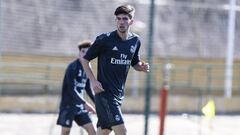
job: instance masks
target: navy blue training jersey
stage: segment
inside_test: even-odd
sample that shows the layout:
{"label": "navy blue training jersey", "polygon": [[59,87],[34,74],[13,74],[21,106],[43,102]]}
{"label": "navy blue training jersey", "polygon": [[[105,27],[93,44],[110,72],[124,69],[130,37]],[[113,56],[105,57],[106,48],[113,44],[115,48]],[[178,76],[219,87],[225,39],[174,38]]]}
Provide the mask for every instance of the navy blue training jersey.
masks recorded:
{"label": "navy blue training jersey", "polygon": [[94,97],[93,93],[91,89],[89,80],[86,75],[80,62],[77,58],[76,60],[70,63],[67,68],[65,74],[63,82],[62,91],[62,97],[60,106],[63,107],[70,106],[70,107],[85,103],[82,99],[83,99],[83,90],[85,89],[92,101],[94,101]]}
{"label": "navy blue training jersey", "polygon": [[138,53],[141,44],[139,38],[136,34],[131,33],[129,36],[128,40],[122,40],[117,33],[117,31],[114,31],[109,33],[98,36],[93,44],[89,49],[84,57],[85,59],[89,61],[97,57],[98,57],[98,68],[97,79],[102,85],[104,90],[108,93],[113,96],[114,99],[121,103],[121,101],[124,97],[124,92],[125,84],[130,65],[134,66],[136,64],[140,61],[140,58]]}

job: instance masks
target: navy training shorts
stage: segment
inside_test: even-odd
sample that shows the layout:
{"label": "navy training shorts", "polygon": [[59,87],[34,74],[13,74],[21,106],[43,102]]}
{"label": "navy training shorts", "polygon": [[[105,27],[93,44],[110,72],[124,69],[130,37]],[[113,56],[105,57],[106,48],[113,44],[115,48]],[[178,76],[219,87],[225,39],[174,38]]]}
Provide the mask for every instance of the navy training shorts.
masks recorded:
{"label": "navy training shorts", "polygon": [[70,108],[65,108],[60,110],[59,115],[57,120],[57,124],[63,126],[63,127],[67,127],[71,128],[72,126],[72,121],[74,120],[79,126],[83,126],[84,125],[92,122],[91,118],[90,117],[88,112],[86,112],[78,114],[77,112]]}
{"label": "navy training shorts", "polygon": [[115,101],[114,100],[109,93],[103,92],[102,92],[95,95],[95,103],[97,116],[98,118],[97,127],[101,127],[103,129],[107,129],[111,130],[112,128],[110,127],[114,126],[119,125],[124,123],[121,110],[120,105]]}

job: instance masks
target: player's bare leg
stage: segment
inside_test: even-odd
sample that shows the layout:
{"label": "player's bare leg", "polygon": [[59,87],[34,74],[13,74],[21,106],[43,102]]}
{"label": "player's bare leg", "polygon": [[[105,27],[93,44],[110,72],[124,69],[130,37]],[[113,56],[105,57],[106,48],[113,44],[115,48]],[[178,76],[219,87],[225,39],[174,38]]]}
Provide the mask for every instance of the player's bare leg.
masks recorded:
{"label": "player's bare leg", "polygon": [[96,135],[96,132],[92,123],[88,123],[88,124],[83,125],[83,128],[87,131],[88,135]]}
{"label": "player's bare leg", "polygon": [[112,128],[115,134],[116,135],[126,135],[127,133],[127,132],[126,128],[124,124],[120,124],[120,125],[113,126]]}
{"label": "player's bare leg", "polygon": [[97,130],[97,134],[95,135],[109,135],[111,132],[111,130],[105,129],[101,129],[101,128],[100,126]]}
{"label": "player's bare leg", "polygon": [[63,127],[62,128],[61,135],[69,135],[70,133],[71,128]]}

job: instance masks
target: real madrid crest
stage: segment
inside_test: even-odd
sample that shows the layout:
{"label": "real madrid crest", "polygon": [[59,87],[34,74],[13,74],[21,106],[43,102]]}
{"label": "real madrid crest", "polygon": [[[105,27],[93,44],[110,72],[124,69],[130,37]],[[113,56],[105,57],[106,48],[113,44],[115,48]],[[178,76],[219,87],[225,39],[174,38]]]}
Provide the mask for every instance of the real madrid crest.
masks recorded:
{"label": "real madrid crest", "polygon": [[136,46],[131,46],[130,51],[131,53],[135,53],[136,49]]}

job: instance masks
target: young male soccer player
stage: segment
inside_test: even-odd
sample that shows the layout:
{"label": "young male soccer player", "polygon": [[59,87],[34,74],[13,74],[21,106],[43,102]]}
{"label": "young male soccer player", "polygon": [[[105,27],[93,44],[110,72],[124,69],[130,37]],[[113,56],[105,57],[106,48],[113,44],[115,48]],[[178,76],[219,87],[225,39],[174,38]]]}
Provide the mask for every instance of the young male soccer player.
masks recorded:
{"label": "young male soccer player", "polygon": [[[88,76],[91,81],[93,88],[96,94],[95,97],[95,103],[98,120],[98,127],[97,134],[107,135],[113,130],[116,135],[126,135],[126,129],[122,115],[121,109],[120,109],[122,101],[124,97],[125,82],[131,64],[134,69],[138,71],[149,72],[149,64],[141,61],[139,56],[140,42],[139,37],[135,34],[129,31],[129,27],[133,22],[134,13],[135,9],[130,5],[123,5],[118,7],[115,11],[116,21],[117,30],[113,31],[109,33],[98,36],[93,44],[89,49],[84,57],[82,64]],[[90,67],[89,66],[89,62],[98,56],[98,67],[97,80],[95,77]]]}
{"label": "young male soccer player", "polygon": [[[84,100],[83,95],[84,89],[85,89],[87,93],[93,102],[94,102],[94,95],[92,89],[91,89],[89,80],[86,75],[84,71],[81,63],[81,59],[76,59],[68,65],[65,74],[62,89],[62,100],[61,98],[59,117],[58,116],[57,124],[62,126],[62,128],[61,135],[69,135],[71,128],[73,119],[78,125],[83,127],[88,133],[88,135],[95,135],[96,133],[91,120],[89,116],[89,112],[95,112],[95,109],[88,103]],[[79,57],[83,57],[88,49],[91,45],[91,41],[85,41],[80,43],[78,47],[79,49]]]}

